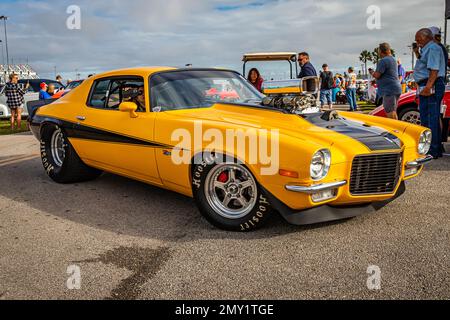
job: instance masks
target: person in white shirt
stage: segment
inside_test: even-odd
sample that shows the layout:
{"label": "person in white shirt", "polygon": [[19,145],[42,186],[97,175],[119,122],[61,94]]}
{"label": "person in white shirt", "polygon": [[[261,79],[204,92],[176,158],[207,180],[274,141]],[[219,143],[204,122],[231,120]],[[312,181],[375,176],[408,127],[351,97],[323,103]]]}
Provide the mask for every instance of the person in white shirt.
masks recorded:
{"label": "person in white shirt", "polygon": [[357,76],[354,72],[353,66],[348,68],[348,73],[345,79],[346,87],[346,92],[347,100],[350,106],[349,112],[350,111],[357,111],[356,89],[357,80]]}

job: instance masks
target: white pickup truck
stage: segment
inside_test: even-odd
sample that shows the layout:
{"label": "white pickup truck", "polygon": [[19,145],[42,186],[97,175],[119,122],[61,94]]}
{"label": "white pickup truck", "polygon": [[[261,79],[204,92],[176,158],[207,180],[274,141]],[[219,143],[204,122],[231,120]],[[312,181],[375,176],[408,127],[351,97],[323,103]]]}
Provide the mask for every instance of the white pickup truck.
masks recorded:
{"label": "white pickup truck", "polygon": [[[22,116],[28,116],[28,114],[26,106],[27,102],[39,100],[40,83],[44,82],[48,85],[52,84],[55,85],[55,89],[58,90],[64,89],[64,86],[59,82],[53,80],[45,79],[29,79],[31,80],[24,79],[20,79],[18,83],[24,85],[29,81],[30,85],[24,97],[25,99],[25,103],[23,111]],[[0,90],[0,119],[10,118],[10,111],[7,105],[7,99],[4,93],[5,88],[3,85]]]}

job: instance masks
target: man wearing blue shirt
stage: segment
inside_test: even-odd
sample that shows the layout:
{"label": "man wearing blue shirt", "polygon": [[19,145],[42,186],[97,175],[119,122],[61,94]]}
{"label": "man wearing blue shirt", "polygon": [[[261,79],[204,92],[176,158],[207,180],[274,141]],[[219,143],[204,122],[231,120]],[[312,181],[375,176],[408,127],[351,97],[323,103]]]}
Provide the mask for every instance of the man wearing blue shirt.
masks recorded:
{"label": "man wearing blue shirt", "polygon": [[304,52],[300,52],[298,56],[298,61],[301,68],[301,71],[297,78],[302,78],[308,76],[317,76],[317,73],[314,67],[310,62],[310,58],[308,53]]}
{"label": "man wearing blue shirt", "polygon": [[433,35],[434,39],[434,40],[440,47],[443,51],[444,55],[444,59],[446,63],[446,68],[448,64],[449,55],[447,49],[442,43],[441,32],[439,28],[435,27],[431,27],[429,28]]}
{"label": "man wearing blue shirt", "polygon": [[378,61],[376,71],[371,75],[377,80],[378,90],[380,95],[383,99],[383,106],[388,117],[392,119],[398,119],[396,111],[398,106],[398,103],[402,90],[399,79],[398,66],[396,61],[392,55],[390,45],[387,43],[380,44],[378,49],[381,59]]}
{"label": "man wearing blue shirt", "polygon": [[40,88],[41,88],[39,92],[39,100],[41,100],[52,99],[52,97],[47,91],[47,84],[43,82],[40,84]]}
{"label": "man wearing blue shirt", "polygon": [[445,92],[445,83],[444,79],[446,74],[446,64],[442,49],[434,42],[434,38],[431,30],[427,28],[422,28],[416,34],[415,39],[421,51],[420,57],[417,61],[414,70],[414,78],[417,86],[417,90],[419,97],[419,108],[422,125],[431,129],[432,133],[432,142],[429,154],[436,159],[442,157],[441,140],[440,115],[440,105]]}
{"label": "man wearing blue shirt", "polygon": [[[313,76],[317,76],[317,73],[314,67],[310,62],[310,58],[308,53],[304,52],[300,52],[298,56],[298,60],[301,70],[298,76],[299,79],[306,77]],[[313,91],[319,88],[315,88],[315,82],[312,80],[308,81],[307,82],[307,90],[309,91]]]}

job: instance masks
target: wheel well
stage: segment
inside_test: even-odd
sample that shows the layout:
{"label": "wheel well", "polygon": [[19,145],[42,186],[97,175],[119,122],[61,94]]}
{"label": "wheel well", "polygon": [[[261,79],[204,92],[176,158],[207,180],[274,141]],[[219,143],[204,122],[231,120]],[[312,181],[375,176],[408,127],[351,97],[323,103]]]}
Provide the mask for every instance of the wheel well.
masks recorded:
{"label": "wheel well", "polygon": [[[232,159],[237,163],[239,163],[246,167],[254,175],[256,180],[258,181],[256,176],[253,172],[253,171],[246,163],[246,162],[239,159],[236,156],[232,155],[228,155],[223,153],[219,153],[213,152],[211,154],[217,155],[223,159]],[[195,164],[195,157],[204,152],[197,152],[192,158],[189,167],[189,173],[190,177],[189,178],[191,182],[193,177],[193,172]]]}
{"label": "wheel well", "polygon": [[8,118],[9,116],[9,110],[6,105],[0,104],[0,110],[3,110],[3,114],[2,117]]}
{"label": "wheel well", "polygon": [[413,107],[414,108],[418,110],[418,107],[416,103],[412,102],[407,104],[406,104],[398,107],[397,112],[398,113],[399,113],[404,110],[404,109]]}
{"label": "wheel well", "polygon": [[50,121],[46,121],[42,123],[41,122],[40,129],[40,134],[42,137],[42,132],[45,127],[50,126],[61,126],[56,122]]}

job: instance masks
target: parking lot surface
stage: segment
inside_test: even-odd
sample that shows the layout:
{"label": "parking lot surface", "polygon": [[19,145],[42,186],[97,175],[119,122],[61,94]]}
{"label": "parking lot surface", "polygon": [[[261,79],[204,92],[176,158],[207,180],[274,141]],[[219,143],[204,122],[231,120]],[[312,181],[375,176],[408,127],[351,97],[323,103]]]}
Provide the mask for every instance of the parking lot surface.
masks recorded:
{"label": "parking lot surface", "polygon": [[[46,176],[38,156],[39,144],[29,133],[0,137],[0,299],[360,299],[450,299],[450,156],[431,163],[419,178],[407,182],[407,191],[403,196],[376,213],[349,220],[306,227],[291,226],[276,216],[261,230],[251,233],[230,233],[213,228],[201,217],[192,199],[111,174],[105,174],[95,181],[69,185],[57,185]],[[368,290],[368,266],[377,266],[381,272],[380,290]],[[80,272],[79,290],[68,285],[74,265]]]}

